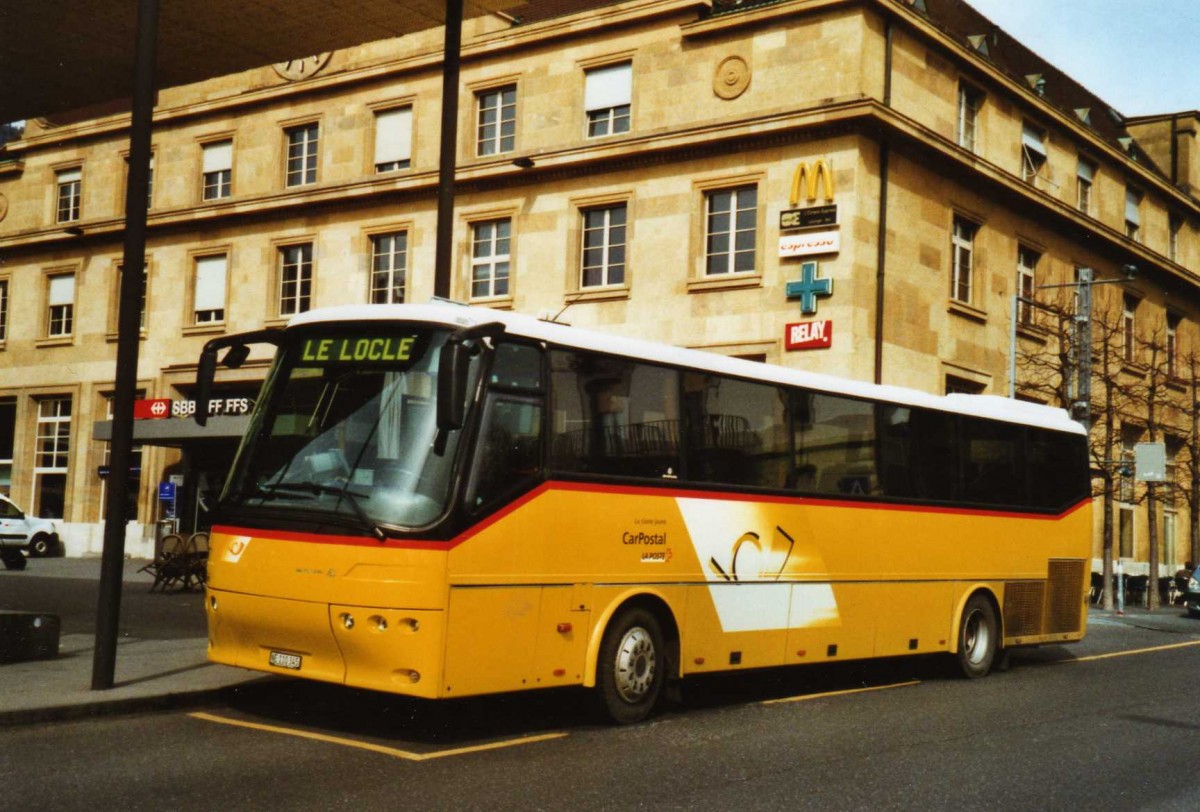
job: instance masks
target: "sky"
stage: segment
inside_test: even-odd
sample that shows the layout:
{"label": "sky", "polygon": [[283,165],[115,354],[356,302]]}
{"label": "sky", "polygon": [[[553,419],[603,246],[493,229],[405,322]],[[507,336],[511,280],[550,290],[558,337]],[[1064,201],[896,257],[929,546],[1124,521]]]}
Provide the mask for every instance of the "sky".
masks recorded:
{"label": "sky", "polygon": [[1047,61],[1055,65],[1123,115],[1130,116],[1200,110],[1200,0],[966,0],[972,6]]}

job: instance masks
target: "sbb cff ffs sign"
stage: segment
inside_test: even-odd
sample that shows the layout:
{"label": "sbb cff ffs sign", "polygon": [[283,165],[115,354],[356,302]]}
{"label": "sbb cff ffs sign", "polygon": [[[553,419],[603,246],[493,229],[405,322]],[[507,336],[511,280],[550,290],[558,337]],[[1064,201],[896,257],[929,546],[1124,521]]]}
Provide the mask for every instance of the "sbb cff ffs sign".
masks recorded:
{"label": "sbb cff ffs sign", "polygon": [[[134,420],[163,419],[171,417],[191,417],[195,412],[197,403],[193,400],[175,400],[167,398],[136,400],[134,406]],[[250,398],[216,398],[209,400],[209,416],[226,415],[242,415],[250,413],[251,403]]]}
{"label": "sbb cff ffs sign", "polygon": [[795,323],[786,325],[785,342],[786,349],[790,351],[795,350],[820,349],[830,348],[832,339],[832,320],[827,320],[813,322]]}

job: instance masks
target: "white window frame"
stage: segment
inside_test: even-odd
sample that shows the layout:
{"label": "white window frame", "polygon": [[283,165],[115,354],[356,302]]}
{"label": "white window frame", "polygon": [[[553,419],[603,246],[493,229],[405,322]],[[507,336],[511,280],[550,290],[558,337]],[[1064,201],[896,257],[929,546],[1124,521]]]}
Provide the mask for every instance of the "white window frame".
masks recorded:
{"label": "white window frame", "polygon": [[517,84],[512,83],[501,86],[481,90],[476,93],[476,156],[483,157],[502,154],[514,151],[517,126]]}
{"label": "white window frame", "polygon": [[82,166],[77,166],[72,168],[56,171],[56,223],[62,223],[77,222],[81,217],[82,183]]}
{"label": "white window frame", "polygon": [[[625,285],[627,280],[628,244],[628,202],[622,201],[603,205],[585,207],[580,212],[580,269],[579,286],[582,290]],[[620,222],[613,224],[614,215],[620,211]],[[599,277],[596,281],[589,282],[589,272]],[[589,239],[596,241],[589,245]]]}
{"label": "white window frame", "polygon": [[1036,298],[1036,268],[1041,257],[1040,253],[1024,245],[1018,245],[1017,276],[1018,293],[1021,299],[1018,309],[1018,324],[1028,326],[1034,324],[1034,306],[1031,302]]}
{"label": "white window frame", "polygon": [[632,127],[632,61],[623,61],[585,70],[585,83],[584,104],[586,137],[595,138],[628,133]]}
{"label": "white window frame", "polygon": [[369,302],[373,304],[382,304],[405,303],[407,294],[408,232],[403,230],[370,234],[372,260],[370,278]]}
{"label": "white window frame", "polygon": [[1076,207],[1078,211],[1090,216],[1092,212],[1092,201],[1094,186],[1094,181],[1097,168],[1094,163],[1080,156],[1077,165],[1077,194]]}
{"label": "white window frame", "polygon": [[[704,256],[703,271],[705,279],[736,274],[752,274],[758,271],[757,243],[759,226],[758,219],[759,194],[757,183],[732,187],[708,189],[704,193]],[[713,210],[714,202],[719,195],[731,195],[729,210]],[[721,238],[725,238],[726,246],[724,250],[714,250],[713,243]],[[750,259],[750,268],[739,267],[739,259],[743,260],[747,255]],[[752,220],[748,228],[743,221],[741,215],[748,214]],[[728,223],[723,229],[717,220],[721,217],[728,217]],[[745,247],[747,234],[749,238],[749,248]]]}
{"label": "white window frame", "polygon": [[[45,508],[42,502],[42,478],[47,475],[68,475],[70,462],[71,424],[73,409],[73,398],[69,395],[58,395],[37,399],[35,438],[33,453],[33,490],[37,515],[46,516]],[[64,515],[67,489],[64,486]],[[65,413],[62,405],[66,404]]]}
{"label": "white window frame", "polygon": [[511,217],[494,218],[471,223],[471,264],[470,299],[487,299],[511,296],[512,247],[513,231]]}
{"label": "white window frame", "polygon": [[374,171],[379,174],[411,168],[413,111],[411,106],[404,106],[375,111]]}
{"label": "white window frame", "polygon": [[285,128],[285,186],[289,188],[301,187],[317,183],[319,178],[320,136],[320,122],[313,121]]}
{"label": "white window frame", "polygon": [[975,240],[980,226],[956,214],[953,219],[951,241],[952,252],[951,287],[950,296],[952,300],[968,305],[972,305],[973,287]]}
{"label": "white window frame", "polygon": [[1021,144],[1021,153],[1022,157],[1021,172],[1022,180],[1033,185],[1048,163],[1048,154],[1046,144],[1046,132],[1040,128],[1028,122],[1024,122],[1022,127]]}
{"label": "white window frame", "polygon": [[312,307],[314,275],[313,270],[314,245],[311,241],[278,246],[278,277],[276,307],[278,317],[285,318],[308,311]]}
{"label": "white window frame", "polygon": [[1132,364],[1136,362],[1136,310],[1141,301],[1131,294],[1125,293],[1123,297],[1122,324],[1122,358],[1125,363]]}
{"label": "white window frame", "polygon": [[958,92],[958,102],[956,138],[958,145],[974,153],[978,151],[978,121],[984,98],[983,92],[965,82],[960,82]]}
{"label": "white window frame", "polygon": [[201,179],[202,187],[201,198],[204,202],[227,198],[232,196],[232,173],[233,139],[223,139],[202,144],[202,156]]}
{"label": "white window frame", "polygon": [[[46,277],[47,309],[46,338],[61,338],[73,336],[75,299],[77,294],[77,275],[73,272],[51,274]],[[69,297],[67,289],[69,284]]]}
{"label": "white window frame", "polygon": [[1143,194],[1134,187],[1127,186],[1125,198],[1125,226],[1126,236],[1136,242],[1141,242],[1141,231],[1140,210]]}
{"label": "white window frame", "polygon": [[197,326],[219,324],[226,321],[228,273],[228,253],[195,256],[193,263],[193,304],[191,318],[192,324]]}

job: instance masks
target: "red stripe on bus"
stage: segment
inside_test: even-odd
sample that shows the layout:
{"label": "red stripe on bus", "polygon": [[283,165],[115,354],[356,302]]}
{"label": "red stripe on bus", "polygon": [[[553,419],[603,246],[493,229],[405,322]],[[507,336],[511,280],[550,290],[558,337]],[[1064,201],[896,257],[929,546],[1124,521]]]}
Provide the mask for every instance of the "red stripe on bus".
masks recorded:
{"label": "red stripe on bus", "polygon": [[974,509],[816,498],[812,497],[721,493],[698,490],[680,490],[624,485],[604,485],[558,481],[543,483],[509,505],[468,528],[448,541],[393,539],[382,542],[366,537],[287,531],[273,531],[227,526],[214,526],[211,532],[229,535],[264,537],[273,540],[358,546],[387,546],[391,548],[449,550],[477,535],[543,494],[553,490],[581,493],[601,493],[613,495],[647,496],[743,502],[765,502],[773,504],[801,504],[814,506],[974,516],[987,516],[1052,521],[1063,519],[1091,502],[1090,496],[1058,514],[1035,514],[1001,510]]}

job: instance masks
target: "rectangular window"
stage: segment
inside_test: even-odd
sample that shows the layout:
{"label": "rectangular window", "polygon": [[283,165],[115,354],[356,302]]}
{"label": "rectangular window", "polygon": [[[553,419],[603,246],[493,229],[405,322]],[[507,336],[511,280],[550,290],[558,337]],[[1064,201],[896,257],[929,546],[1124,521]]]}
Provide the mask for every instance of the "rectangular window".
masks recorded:
{"label": "rectangular window", "polygon": [[509,294],[511,237],[511,219],[502,219],[475,223],[472,227],[471,298],[483,298],[504,296]]}
{"label": "rectangular window", "polygon": [[77,167],[72,169],[56,172],[57,192],[57,209],[56,222],[61,223],[77,221],[81,216],[81,184],[82,172],[81,168]]}
{"label": "rectangular window", "polygon": [[1183,226],[1183,220],[1182,216],[1172,211],[1169,215],[1168,251],[1167,255],[1170,260],[1174,262],[1179,262],[1179,236]]}
{"label": "rectangular window", "polygon": [[70,451],[70,437],[72,400],[69,396],[48,398],[38,401],[34,467],[35,514],[44,518],[63,518]]}
{"label": "rectangular window", "polygon": [[286,187],[293,187],[312,184],[317,181],[319,134],[319,126],[316,122],[286,130],[287,144]]}
{"label": "rectangular window", "polygon": [[408,107],[378,111],[375,116],[375,141],[374,164],[376,173],[384,173],[409,168],[411,163],[412,135],[412,109]]}
{"label": "rectangular window", "polygon": [[958,94],[957,143],[962,147],[973,152],[977,150],[977,133],[978,115],[984,98],[983,93],[966,84],[960,84]]}
{"label": "rectangular window", "polygon": [[1126,192],[1125,215],[1125,229],[1127,237],[1137,242],[1141,242],[1140,227],[1140,209],[1142,194],[1137,190],[1127,186]]}
{"label": "rectangular window", "polygon": [[1035,279],[1035,270],[1040,257],[1039,253],[1023,246],[1019,246],[1018,251],[1017,276],[1017,288],[1020,299],[1018,303],[1018,323],[1022,325],[1032,325],[1034,321],[1034,302],[1036,294]]}
{"label": "rectangular window", "polygon": [[551,352],[552,399],[551,410],[551,467],[561,472],[674,480],[679,474],[679,374],[674,370],[596,354],[560,350]]}
{"label": "rectangular window", "polygon": [[280,271],[279,277],[278,316],[283,317],[295,315],[309,310],[311,306],[313,269],[312,260],[312,243],[305,243],[279,248]]}
{"label": "rectangular window", "polygon": [[1122,358],[1127,363],[1134,363],[1136,359],[1136,325],[1135,316],[1139,301],[1136,297],[1125,293],[1123,297],[1122,332]]}
{"label": "rectangular window", "polygon": [[613,206],[587,209],[582,212],[582,230],[581,283],[582,288],[622,285],[625,281],[626,233],[627,204],[621,203]]}
{"label": "rectangular window", "polygon": [[585,77],[585,110],[587,117],[587,137],[598,137],[629,132],[631,120],[632,74],[632,64],[627,62],[586,71]]}
{"label": "rectangular window", "polygon": [[7,338],[8,315],[9,293],[9,281],[6,279],[0,279],[0,343],[6,342]]}
{"label": "rectangular window", "polygon": [[16,417],[16,397],[0,398],[0,494],[11,495],[13,459],[15,443]]}
{"label": "rectangular window", "polygon": [[879,493],[875,449],[875,408],[871,403],[838,396],[806,391],[797,391],[792,394],[795,419],[793,426],[795,461],[792,487],[800,492],[864,496]]}
{"label": "rectangular window", "polygon": [[753,272],[756,266],[757,218],[757,188],[752,185],[733,189],[710,191],[705,194],[705,272],[708,276],[732,273]]}
{"label": "rectangular window", "polygon": [[[146,327],[145,321],[146,311],[148,279],[147,268],[144,264],[139,283],[139,331],[145,331]],[[124,271],[124,266],[117,266],[117,274],[115,296],[116,300],[112,311],[114,316],[113,325],[113,332],[117,330],[116,323],[119,319],[120,297],[120,288]]]}
{"label": "rectangular window", "polygon": [[1090,215],[1092,210],[1092,193],[1096,169],[1096,165],[1082,157],[1078,159],[1077,172],[1077,208],[1080,212]]}
{"label": "rectangular window", "polygon": [[75,276],[72,272],[68,274],[59,274],[48,277],[48,318],[46,336],[51,337],[71,336],[73,330],[74,305],[75,293]]}
{"label": "rectangular window", "polygon": [[510,85],[505,87],[486,91],[477,94],[477,156],[485,156],[514,151],[515,146],[517,85]]}
{"label": "rectangular window", "polygon": [[407,263],[407,232],[401,231],[395,233],[375,235],[371,237],[372,251],[372,262],[370,302],[376,304],[404,303],[405,299]]}
{"label": "rectangular window", "polygon": [[977,230],[977,226],[956,215],[953,221],[952,246],[952,262],[951,299],[970,305],[972,299],[972,284],[974,241]]}
{"label": "rectangular window", "polygon": [[778,387],[689,371],[684,376],[683,412],[686,416],[686,443],[689,479],[695,481],[781,489],[789,486],[788,395]]}
{"label": "rectangular window", "polygon": [[1022,179],[1026,182],[1032,184],[1041,172],[1047,161],[1047,153],[1045,143],[1045,132],[1029,123],[1024,123],[1021,142],[1022,146]]}
{"label": "rectangular window", "polygon": [[198,257],[195,261],[195,269],[193,315],[193,324],[199,325],[223,322],[225,318],[225,309],[227,266],[227,255],[221,255]]}
{"label": "rectangular window", "polygon": [[231,197],[232,162],[233,143],[231,139],[203,144],[202,149],[202,199],[206,201]]}
{"label": "rectangular window", "polygon": [[1181,320],[1181,316],[1177,314],[1168,312],[1166,318],[1166,330],[1165,369],[1167,374],[1173,378],[1178,376],[1178,330]]}

